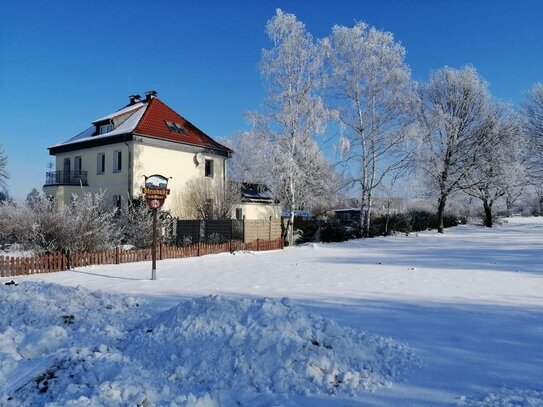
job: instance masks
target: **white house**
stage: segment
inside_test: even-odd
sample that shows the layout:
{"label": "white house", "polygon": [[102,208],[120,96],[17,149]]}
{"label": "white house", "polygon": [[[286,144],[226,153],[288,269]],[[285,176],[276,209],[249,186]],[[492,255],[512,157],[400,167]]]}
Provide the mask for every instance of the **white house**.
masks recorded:
{"label": "white house", "polygon": [[162,102],[154,91],[149,91],[143,99],[138,95],[131,96],[129,104],[113,113],[93,121],[89,128],[67,141],[49,147],[49,154],[56,156],[56,170],[47,173],[44,191],[47,195],[56,197],[60,204],[69,204],[72,195],[87,191],[105,191],[113,203],[119,206],[124,199],[131,199],[140,194],[146,177],[157,173],[171,178],[168,185],[171,193],[165,204],[165,208],[171,211],[173,216],[182,216],[183,191],[189,181],[204,182],[223,191],[227,181],[227,159],[231,157],[232,151],[214,140]]}

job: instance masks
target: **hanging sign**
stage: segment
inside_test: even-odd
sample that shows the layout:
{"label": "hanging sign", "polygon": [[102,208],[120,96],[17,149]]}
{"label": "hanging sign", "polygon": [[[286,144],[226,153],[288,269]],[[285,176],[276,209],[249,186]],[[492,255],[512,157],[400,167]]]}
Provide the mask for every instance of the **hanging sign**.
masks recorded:
{"label": "hanging sign", "polygon": [[168,183],[168,179],[161,175],[156,174],[145,178],[145,185],[142,189],[146,203],[150,208],[155,209],[162,207],[166,198],[170,194],[170,190],[167,187]]}

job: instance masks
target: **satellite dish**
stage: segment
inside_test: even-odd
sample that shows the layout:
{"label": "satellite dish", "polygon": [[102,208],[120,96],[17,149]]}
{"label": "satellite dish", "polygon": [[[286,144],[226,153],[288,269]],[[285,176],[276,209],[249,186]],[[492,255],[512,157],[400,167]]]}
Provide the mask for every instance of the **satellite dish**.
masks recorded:
{"label": "satellite dish", "polygon": [[197,153],[195,156],[195,161],[197,165],[202,164],[204,161],[204,157],[202,153]]}

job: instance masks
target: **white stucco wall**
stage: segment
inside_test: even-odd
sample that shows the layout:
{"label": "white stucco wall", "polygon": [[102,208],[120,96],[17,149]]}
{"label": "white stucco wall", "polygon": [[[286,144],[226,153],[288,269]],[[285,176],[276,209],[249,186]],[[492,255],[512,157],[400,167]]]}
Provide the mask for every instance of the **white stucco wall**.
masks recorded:
{"label": "white stucco wall", "polygon": [[171,211],[173,216],[186,217],[183,208],[183,194],[189,181],[194,180],[198,182],[204,182],[221,191],[224,187],[226,157],[219,156],[209,152],[202,152],[203,158],[213,160],[213,177],[205,177],[205,163],[197,164],[195,160],[195,155],[198,150],[193,152],[181,151],[187,147],[172,144],[170,148],[163,148],[145,140],[134,142],[133,192],[135,196],[139,194],[144,183],[144,176],[159,174],[170,178],[168,186],[171,192],[165,203],[164,208]]}
{"label": "white stucco wall", "polygon": [[[53,195],[52,191],[56,191],[57,199],[65,203],[69,203],[71,198],[72,192],[78,194],[84,191],[90,191],[94,192],[105,191],[108,196],[119,195],[126,199],[129,197],[129,154],[130,148],[124,143],[118,143],[109,145],[78,150],[56,154],[56,171],[64,171],[64,158],[70,158],[70,170],[75,172],[75,157],[80,156],[82,161],[81,166],[81,171],[87,171],[87,176],[88,186],[83,188],[77,186],[62,186],[58,187],[48,186],[44,187],[44,193]],[[114,152],[120,150],[122,153],[121,171],[117,172],[113,172]],[[98,153],[105,153],[105,169],[103,173],[98,173]]]}
{"label": "white stucco wall", "polygon": [[281,218],[281,212],[282,208],[280,204],[247,203],[237,204],[232,213],[232,218],[235,218],[236,213],[236,209],[241,208],[242,210],[242,216],[244,216],[246,220],[268,220],[271,216],[273,220]]}

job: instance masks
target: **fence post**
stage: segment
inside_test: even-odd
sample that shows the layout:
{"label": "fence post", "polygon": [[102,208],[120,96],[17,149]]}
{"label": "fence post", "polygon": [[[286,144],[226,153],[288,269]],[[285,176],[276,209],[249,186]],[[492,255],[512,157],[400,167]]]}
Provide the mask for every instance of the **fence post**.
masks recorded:
{"label": "fence post", "polygon": [[197,245],[197,255],[199,258],[200,254],[200,242],[198,242]]}
{"label": "fence post", "polygon": [[257,251],[260,251],[260,240],[258,237],[256,241],[257,243]]}
{"label": "fence post", "polygon": [[269,216],[269,229],[268,240],[271,241],[271,236],[272,220],[272,216]]}
{"label": "fence post", "polygon": [[159,260],[163,260],[163,244],[164,243],[160,242],[159,247]]}

